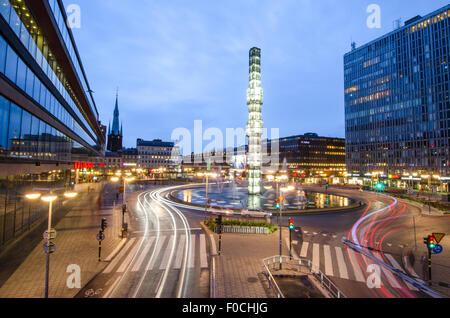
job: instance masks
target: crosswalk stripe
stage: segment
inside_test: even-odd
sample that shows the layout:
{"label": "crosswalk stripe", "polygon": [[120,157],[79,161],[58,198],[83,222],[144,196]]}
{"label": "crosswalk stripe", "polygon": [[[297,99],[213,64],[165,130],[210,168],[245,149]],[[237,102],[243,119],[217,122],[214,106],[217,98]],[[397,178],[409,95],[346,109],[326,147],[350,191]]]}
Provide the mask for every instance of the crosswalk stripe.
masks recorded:
{"label": "crosswalk stripe", "polygon": [[[393,256],[389,254],[385,254],[386,258],[388,258],[388,259],[395,268],[400,270],[403,271],[403,269],[395,259]],[[409,289],[413,291],[417,291],[420,290],[408,282],[404,280],[403,280]]]}
{"label": "crosswalk stripe", "polygon": [[208,264],[206,250],[206,241],[205,236],[206,235],[202,234],[200,236],[200,265],[202,269],[206,269],[208,268]]}
{"label": "crosswalk stripe", "polygon": [[133,268],[132,267],[132,272],[140,271],[139,270],[140,268],[149,251],[153,244],[156,238],[157,237],[150,237],[148,241],[145,243],[146,245],[142,252],[141,253]]}
{"label": "crosswalk stripe", "polygon": [[163,259],[160,265],[160,270],[165,270],[167,267],[170,255],[172,251],[173,245],[174,236],[170,236],[169,242],[168,243],[164,254]]}
{"label": "crosswalk stripe", "polygon": [[139,239],[135,244],[125,259],[120,266],[117,271],[119,273],[123,273],[129,265],[136,253],[136,252],[140,245],[140,243],[142,239]]}
{"label": "crosswalk stripe", "polygon": [[312,266],[312,270],[316,272],[318,272],[320,269],[320,245],[318,244],[313,244],[313,253]]}
{"label": "crosswalk stripe", "polygon": [[211,251],[211,255],[217,255],[217,249],[215,239],[213,234],[210,234],[210,240],[212,244]]}
{"label": "crosswalk stripe", "polygon": [[147,266],[146,269],[146,271],[152,270],[158,257],[157,256],[160,252],[162,249],[162,247],[167,238],[166,236],[161,236],[155,248],[152,260],[151,261]]}
{"label": "crosswalk stripe", "polygon": [[189,264],[188,268],[194,268],[195,258],[195,247],[196,243],[195,240],[196,236],[197,235],[193,234],[191,236],[191,253],[189,261]]}
{"label": "crosswalk stripe", "polygon": [[300,257],[302,258],[306,258],[307,256],[309,244],[309,242],[303,242],[302,246],[301,253]]}
{"label": "crosswalk stripe", "polygon": [[345,262],[342,250],[340,247],[336,246],[335,248],[338,266],[339,272],[340,274],[340,278],[345,279],[349,279],[347,267]]}
{"label": "crosswalk stripe", "polygon": [[402,288],[398,281],[395,278],[391,272],[383,266],[381,266],[382,270],[386,277],[389,282],[389,284],[393,287],[397,289],[401,289]]}
{"label": "crosswalk stripe", "polygon": [[354,251],[350,249],[348,249],[349,254],[350,256],[351,262],[355,275],[356,280],[360,282],[365,282],[365,280],[362,272],[355,255]]}
{"label": "crosswalk stripe", "polygon": [[332,259],[331,256],[331,250],[329,245],[324,245],[324,250],[325,268],[325,275],[330,276],[334,276]]}
{"label": "crosswalk stripe", "polygon": [[120,252],[114,259],[106,268],[103,272],[104,274],[108,274],[112,272],[112,271],[126,253],[130,247],[134,243],[135,239],[136,238],[131,238]]}
{"label": "crosswalk stripe", "polygon": [[177,255],[174,266],[174,269],[181,269],[182,264],[182,260],[184,255],[183,250],[184,252],[185,242],[186,237],[184,234],[180,236],[180,238],[178,246]]}

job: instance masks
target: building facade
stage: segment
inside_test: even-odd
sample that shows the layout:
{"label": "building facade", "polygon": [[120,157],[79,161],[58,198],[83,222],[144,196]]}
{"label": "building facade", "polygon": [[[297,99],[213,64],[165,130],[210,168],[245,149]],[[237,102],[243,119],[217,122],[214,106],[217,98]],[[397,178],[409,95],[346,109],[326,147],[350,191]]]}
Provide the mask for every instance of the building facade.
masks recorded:
{"label": "building facade", "polygon": [[449,93],[450,5],[423,17],[418,16],[406,22],[404,26],[371,42],[351,51],[344,55],[346,142],[347,164],[349,172],[369,176],[373,174],[388,175],[397,175],[403,178],[422,176],[426,179],[450,177],[450,100]]}
{"label": "building facade", "polygon": [[0,170],[16,173],[35,173],[51,170],[56,166],[70,169],[75,162],[103,156],[102,149],[105,142],[98,121],[99,117],[71,31],[66,24],[66,15],[62,1],[56,0],[34,1],[0,0],[0,166],[5,166],[10,168]]}
{"label": "building facade", "polygon": [[158,139],[151,141],[146,141],[138,138],[137,143],[138,167],[144,169],[158,169],[162,168],[169,169],[173,169],[177,167],[181,162],[180,153],[180,149],[172,142],[163,142],[162,140]]}
{"label": "building facade", "polygon": [[[299,178],[322,177],[341,177],[345,175],[346,169],[345,139],[337,138],[321,137],[314,133],[307,133],[307,134],[271,140],[267,140],[267,147],[262,147],[267,149],[266,157],[273,156],[278,157],[278,170],[285,170],[290,176]],[[272,145],[276,142],[280,151],[272,153]]]}

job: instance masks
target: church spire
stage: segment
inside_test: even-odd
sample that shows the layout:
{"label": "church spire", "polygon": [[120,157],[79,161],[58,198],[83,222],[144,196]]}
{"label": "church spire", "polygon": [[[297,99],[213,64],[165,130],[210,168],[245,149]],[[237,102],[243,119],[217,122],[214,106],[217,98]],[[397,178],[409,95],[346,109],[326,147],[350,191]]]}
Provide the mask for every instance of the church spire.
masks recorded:
{"label": "church spire", "polygon": [[116,94],[116,99],[114,113],[112,129],[112,134],[117,136],[120,132],[119,129],[119,116],[118,99],[118,90]]}

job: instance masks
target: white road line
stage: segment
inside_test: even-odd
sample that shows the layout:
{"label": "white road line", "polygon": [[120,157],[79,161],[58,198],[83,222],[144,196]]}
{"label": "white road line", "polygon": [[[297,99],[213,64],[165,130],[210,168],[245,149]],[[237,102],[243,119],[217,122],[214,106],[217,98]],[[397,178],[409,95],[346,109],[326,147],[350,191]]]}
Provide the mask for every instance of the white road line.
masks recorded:
{"label": "white road line", "polygon": [[206,243],[205,234],[201,234],[200,237],[200,265],[202,269],[206,269],[208,268],[208,264],[206,250]]}
{"label": "white road line", "polygon": [[159,269],[162,270],[166,269],[168,264],[169,259],[171,252],[171,248],[170,248],[173,244],[173,242],[174,236],[170,236],[169,243],[168,241],[167,247],[164,254],[163,259],[160,265]]}
{"label": "white road line", "polygon": [[135,240],[135,238],[131,238],[133,239],[130,239],[121,251],[115,258],[106,268],[103,272],[105,274],[107,274],[111,273],[116,266],[124,255],[127,253],[129,248],[131,247]]}
{"label": "white road line", "polygon": [[138,239],[136,243],[125,259],[121,264],[117,271],[119,273],[123,273],[129,265],[136,253],[136,252],[140,245],[139,244],[142,239]]}
{"label": "white road line", "polygon": [[157,237],[150,237],[146,244],[145,248],[144,248],[134,266],[132,270],[132,272],[140,271],[139,270],[140,268],[149,251],[153,244],[156,238]]}
{"label": "white road line", "polygon": [[112,259],[123,246],[127,241],[127,240],[125,237],[124,240],[123,238],[119,244],[110,255],[103,260],[106,262],[110,262]]}
{"label": "white road line", "polygon": [[[385,254],[386,257],[396,269],[398,269],[402,271],[404,271],[403,269],[391,254]],[[408,282],[404,280],[403,280],[409,289],[413,291],[418,291],[418,288],[417,288]]]}
{"label": "white road line", "polygon": [[316,272],[318,272],[320,269],[320,245],[318,244],[313,244],[313,249],[312,266],[312,270]]}
{"label": "white road line", "polygon": [[332,259],[331,256],[331,250],[329,245],[324,245],[324,249],[325,267],[325,274],[329,276],[334,276]]}
{"label": "white road line", "polygon": [[216,244],[215,239],[213,234],[210,234],[210,240],[212,244],[211,249],[211,255],[216,255],[218,254]]}
{"label": "white road line", "polygon": [[306,258],[307,256],[309,244],[309,242],[303,242],[301,250],[301,254],[300,257],[302,258]]}
{"label": "white road line", "polygon": [[195,234],[191,234],[191,248],[190,255],[189,264],[188,268],[194,268],[195,260],[195,246],[196,240],[195,242],[196,236]]}
{"label": "white road line", "polygon": [[174,269],[181,269],[183,256],[184,255],[183,250],[185,246],[185,244],[186,234],[185,236],[184,234],[180,236],[180,238],[178,246],[177,255],[174,265]]}
{"label": "white road line", "polygon": [[348,250],[350,257],[351,262],[353,269],[355,275],[356,281],[362,282],[366,282],[366,281],[360,267],[355,255],[354,251],[350,249],[348,249]]}
{"label": "white road line", "polygon": [[162,247],[167,238],[168,237],[164,236],[162,238],[161,236],[156,246],[154,251],[155,255],[153,255],[151,262],[147,265],[146,270],[147,271],[153,270],[153,268],[155,264],[158,257],[157,256],[160,252],[162,249]]}
{"label": "white road line", "polygon": [[340,274],[340,278],[349,280],[349,277],[347,267],[345,262],[342,250],[340,247],[336,246],[335,248],[337,259],[339,272]]}
{"label": "white road line", "polygon": [[393,287],[397,289],[401,289],[402,288],[398,281],[397,281],[393,275],[390,270],[387,269],[383,266],[381,266],[382,270],[386,277],[389,282],[389,284]]}

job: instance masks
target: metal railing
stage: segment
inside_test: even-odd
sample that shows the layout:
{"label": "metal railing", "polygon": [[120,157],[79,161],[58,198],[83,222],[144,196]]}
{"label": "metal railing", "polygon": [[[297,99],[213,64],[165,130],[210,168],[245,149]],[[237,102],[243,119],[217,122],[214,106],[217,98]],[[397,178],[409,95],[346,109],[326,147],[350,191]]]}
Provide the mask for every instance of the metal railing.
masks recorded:
{"label": "metal railing", "polygon": [[284,270],[293,271],[314,277],[329,294],[333,298],[347,298],[343,292],[324,274],[319,269],[314,269],[311,260],[301,258],[299,259],[295,259],[288,256],[274,256],[263,260],[264,273],[269,281],[269,287],[276,293],[278,298],[284,298],[284,296],[273,276],[271,269],[279,269],[280,263],[284,265]]}
{"label": "metal railing", "polygon": [[[229,233],[250,234],[265,234],[265,235],[269,234],[269,229],[266,227],[262,227],[242,226],[222,226],[222,233]],[[217,234],[217,227],[216,226],[214,230]]]}

